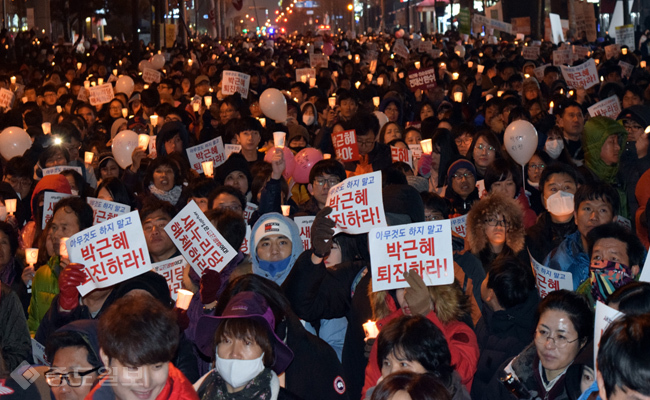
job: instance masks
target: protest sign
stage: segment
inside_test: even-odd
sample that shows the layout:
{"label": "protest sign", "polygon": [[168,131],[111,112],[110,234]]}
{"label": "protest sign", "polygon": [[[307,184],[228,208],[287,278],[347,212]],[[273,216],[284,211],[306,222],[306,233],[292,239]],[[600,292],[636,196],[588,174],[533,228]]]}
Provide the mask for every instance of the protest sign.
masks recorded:
{"label": "protest sign", "polygon": [[227,160],[229,158],[231,154],[235,153],[239,153],[241,150],[241,145],[235,144],[225,144],[224,146],[225,156]]}
{"label": "protest sign", "polygon": [[559,15],[554,13],[548,13],[549,17],[551,32],[551,40],[554,44],[558,44],[565,41],[563,32],[561,20]]}
{"label": "protest sign", "polygon": [[609,325],[609,324],[625,314],[613,308],[608,306],[598,300],[596,303],[595,317],[593,347],[594,365],[596,365],[596,361],[600,342],[602,335]]}
{"label": "protest sign", "polygon": [[138,212],[133,211],[89,228],[70,237],[66,244],[70,262],[84,265],[86,276],[85,282],[76,288],[83,297],[93,290],[108,287],[142,274],[151,270],[150,258]]}
{"label": "protest sign", "polygon": [[615,29],[616,40],[616,44],[620,46],[624,46],[628,47],[630,53],[635,50],[635,40],[634,25],[630,24],[630,25],[617,26]]}
{"label": "protest sign", "polygon": [[167,225],[164,229],[179,250],[200,277],[205,269],[212,269],[219,272],[238,254],[221,235],[203,213],[195,202],[191,200]]}
{"label": "protest sign", "polygon": [[302,77],[303,76],[305,76],[306,82],[308,83],[310,78],[316,78],[316,70],[312,68],[299,68],[301,69],[296,69],[296,82],[303,82]]}
{"label": "protest sign", "polygon": [[385,290],[410,287],[402,275],[408,270],[415,271],[420,275],[427,286],[433,286],[451,284],[454,280],[454,265],[451,238],[450,220],[442,220],[372,229],[369,233],[369,248],[373,249],[371,253],[372,283],[373,292]]}
{"label": "protest sign", "polygon": [[336,222],[335,233],[342,232],[353,234],[367,233],[374,227],[386,227],[386,218],[384,212],[382,196],[382,186],[381,171],[351,177],[333,187],[329,191],[326,204],[334,210],[328,217]]}
{"label": "protest sign", "polygon": [[422,41],[418,41],[418,45],[417,47],[419,52],[425,53],[429,52],[432,48],[432,44],[430,40],[420,40]]}
{"label": "protest sign", "polygon": [[89,101],[92,106],[104,104],[110,102],[114,98],[114,94],[113,87],[111,83],[106,83],[101,85],[89,88]]}
{"label": "protest sign", "polygon": [[60,199],[73,196],[71,194],[67,194],[54,192],[45,192],[44,195],[43,211],[42,224],[42,229],[45,229],[47,223],[53,216],[53,210],[56,204]]}
{"label": "protest sign", "polygon": [[46,168],[42,169],[42,175],[45,176],[59,174],[64,171],[69,170],[73,170],[77,172],[81,175],[83,176],[83,173],[81,167],[62,165],[63,166],[58,166]]}
{"label": "protest sign", "polygon": [[85,102],[88,102],[89,98],[89,93],[87,89],[83,88],[81,88],[78,93],[77,98],[77,100]]}
{"label": "protest sign", "polygon": [[574,67],[570,67],[563,65],[561,66],[562,74],[569,88],[584,89],[588,89],[598,84],[599,80],[595,62],[593,59],[589,59],[589,60],[580,65]]}
{"label": "protest sign", "polygon": [[591,52],[591,48],[584,46],[579,46],[573,45],[572,48],[574,55],[574,60],[576,60],[584,58],[588,58]]}
{"label": "protest sign", "polygon": [[522,55],[524,59],[529,60],[536,60],[539,58],[540,52],[540,47],[534,46],[525,46],[522,51]]}
{"label": "protest sign", "polygon": [[252,216],[252,215],[258,208],[259,207],[255,204],[250,202],[247,202],[246,207],[244,211],[244,218],[247,224]]}
{"label": "protest sign", "polygon": [[355,130],[349,130],[333,133],[331,136],[337,159],[343,162],[359,161],[360,157],[356,136]]}
{"label": "protest sign", "polygon": [[621,48],[619,44],[610,44],[612,45],[605,46],[605,55],[607,60],[614,58],[618,56],[620,52],[620,48]]}
{"label": "protest sign", "polygon": [[93,221],[93,225],[95,225],[114,218],[120,215],[125,214],[131,211],[131,207],[123,204],[91,197],[87,197],[87,202],[93,210],[94,217]]}
{"label": "protest sign", "polygon": [[573,285],[572,274],[568,272],[560,271],[545,267],[534,259],[530,253],[529,254],[536,280],[536,284],[540,297],[543,298],[550,292],[562,289],[573,290]]}
{"label": "protest sign", "polygon": [[202,163],[208,161],[213,161],[215,168],[224,163],[226,159],[222,137],[218,137],[211,140],[195,146],[191,147],[186,150],[190,164],[194,170],[200,174],[203,173]]}
{"label": "protest sign", "polygon": [[249,255],[250,253],[250,240],[252,232],[251,226],[247,224],[246,227],[246,235],[239,250],[244,254]]}
{"label": "protest sign", "polygon": [[511,18],[512,28],[512,32],[517,34],[530,35],[531,33],[531,21],[530,17],[520,17],[518,18]]}
{"label": "protest sign", "polygon": [[650,256],[646,256],[646,257],[643,268],[641,271],[639,278],[639,281],[644,282],[649,282],[650,284]]}
{"label": "protest sign", "polygon": [[553,66],[560,66],[564,64],[571,64],[573,61],[573,54],[572,49],[565,49],[557,50],[553,51],[552,55],[553,57]]}
{"label": "protest sign", "polygon": [[473,24],[479,26],[485,26],[486,31],[490,29],[496,30],[507,33],[511,34],[513,30],[512,24],[504,22],[500,20],[492,18],[488,18],[482,15],[474,14],[472,21]]}
{"label": "protest sign", "polygon": [[323,68],[327,69],[328,67],[329,58],[327,55],[323,54],[310,54],[310,64],[311,68],[317,69],[318,68]]}
{"label": "protest sign", "polygon": [[452,231],[462,237],[466,237],[467,231],[466,233],[466,229],[467,215],[463,215],[458,217],[457,217],[450,220],[451,228]]}
{"label": "protest sign", "polygon": [[223,71],[222,84],[222,93],[225,95],[231,95],[237,93],[239,93],[243,99],[247,99],[249,91],[250,79],[250,75],[239,72],[227,70]]}
{"label": "protest sign", "polygon": [[410,151],[408,149],[400,148],[395,147],[391,146],[391,154],[393,162],[404,162],[410,165],[412,165],[413,164],[412,155]]}
{"label": "protest sign", "polygon": [[418,159],[422,157],[422,148],[420,144],[410,144],[408,145],[410,152],[411,150],[412,156],[413,158],[417,158]]}
{"label": "protest sign", "polygon": [[301,239],[303,248],[303,250],[309,250],[311,247],[311,229],[315,216],[306,216],[302,217],[294,217],[294,221],[298,227],[300,234]]}
{"label": "protest sign", "polygon": [[588,42],[595,42],[597,39],[597,33],[595,12],[593,4],[586,1],[575,1],[574,3],[576,26],[576,32],[579,38],[584,31]]}
{"label": "protest sign", "polygon": [[8,109],[12,106],[14,99],[14,93],[9,90],[4,88],[0,88],[0,108]]}
{"label": "protest sign", "polygon": [[623,79],[626,79],[630,77],[634,68],[634,66],[624,61],[619,61],[618,65],[621,67],[621,75]]}
{"label": "protest sign", "polygon": [[409,80],[409,84],[411,91],[415,92],[418,89],[423,89],[421,90],[436,88],[436,75],[435,68],[429,66],[429,68],[410,70],[408,74]]}
{"label": "protest sign", "polygon": [[432,48],[427,52],[433,59],[437,59],[438,58],[442,55],[442,50],[436,48]]}
{"label": "protest sign", "polygon": [[152,270],[166,278],[172,300],[176,301],[178,290],[182,288],[183,272],[186,265],[188,265],[186,260],[181,255],[170,259],[152,264]]}
{"label": "protest sign", "polygon": [[551,66],[551,64],[544,64],[534,69],[534,73],[537,80],[541,82],[543,79],[544,75],[544,71],[546,67]]}
{"label": "protest sign", "polygon": [[392,52],[396,55],[405,59],[409,59],[409,51],[405,44],[403,39],[397,39],[393,47]]}
{"label": "protest sign", "polygon": [[159,71],[149,68],[144,68],[142,76],[143,81],[150,84],[155,82],[156,83],[160,83],[161,77],[162,79],[162,75]]}
{"label": "protest sign", "polygon": [[619,115],[621,111],[621,107],[619,99],[616,95],[613,95],[587,108],[591,117],[601,116],[605,116],[614,119]]}
{"label": "protest sign", "polygon": [[50,364],[46,358],[45,353],[45,347],[39,342],[33,338],[31,340],[32,353],[34,360],[34,364],[38,364],[45,365],[49,366]]}

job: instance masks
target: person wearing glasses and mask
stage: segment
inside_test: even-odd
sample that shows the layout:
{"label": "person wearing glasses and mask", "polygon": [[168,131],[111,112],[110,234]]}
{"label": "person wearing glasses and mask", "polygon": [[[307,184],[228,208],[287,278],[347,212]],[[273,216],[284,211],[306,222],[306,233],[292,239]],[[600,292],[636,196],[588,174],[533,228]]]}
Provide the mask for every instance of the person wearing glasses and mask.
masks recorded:
{"label": "person wearing glasses and mask", "polygon": [[348,176],[354,176],[380,170],[390,166],[392,163],[392,159],[390,147],[382,143],[376,142],[376,136],[380,130],[379,126],[379,122],[374,114],[357,114],[353,121],[343,123],[344,130],[354,129],[356,133],[356,139],[359,151],[360,161],[345,162],[345,166]]}
{"label": "person wearing glasses and mask", "polygon": [[594,315],[591,307],[583,296],[567,290],[558,290],[548,294],[538,307],[538,318],[533,342],[514,358],[504,363],[498,370],[481,398],[488,399],[541,398],[551,400],[568,398],[565,382],[565,375],[568,368],[584,348],[588,348],[593,335]]}

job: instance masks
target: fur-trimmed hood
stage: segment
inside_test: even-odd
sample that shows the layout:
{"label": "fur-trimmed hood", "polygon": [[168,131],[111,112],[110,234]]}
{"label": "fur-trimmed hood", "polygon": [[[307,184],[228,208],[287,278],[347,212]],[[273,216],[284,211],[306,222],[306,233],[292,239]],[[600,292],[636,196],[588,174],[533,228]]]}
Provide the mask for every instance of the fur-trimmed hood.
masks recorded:
{"label": "fur-trimmed hood", "polygon": [[473,205],[467,216],[467,241],[473,254],[477,255],[488,246],[489,242],[485,232],[486,225],[485,220],[486,216],[490,214],[496,214],[504,216],[509,225],[506,235],[506,244],[514,253],[518,253],[524,248],[525,240],[525,230],[523,222],[523,212],[520,205],[515,199],[511,199],[499,194],[491,194],[485,196],[478,202]]}

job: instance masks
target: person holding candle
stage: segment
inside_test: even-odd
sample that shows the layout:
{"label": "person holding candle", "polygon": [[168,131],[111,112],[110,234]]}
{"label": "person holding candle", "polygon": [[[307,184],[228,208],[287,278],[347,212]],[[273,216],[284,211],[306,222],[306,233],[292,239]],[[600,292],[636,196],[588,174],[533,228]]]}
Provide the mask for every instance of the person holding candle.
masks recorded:
{"label": "person holding candle", "polygon": [[18,222],[18,226],[22,227],[25,223],[31,219],[31,213],[30,200],[33,188],[33,169],[32,165],[27,158],[23,156],[14,157],[5,164],[4,169],[3,182],[9,183],[15,192],[19,200],[19,204],[16,211],[16,218]]}
{"label": "person holding candle", "polygon": [[429,191],[439,194],[444,194],[448,181],[446,172],[452,162],[460,157],[455,143],[452,139],[451,133],[447,129],[439,128],[435,130],[431,143],[431,154],[424,153],[418,162],[418,174],[424,177],[428,178],[428,183]]}

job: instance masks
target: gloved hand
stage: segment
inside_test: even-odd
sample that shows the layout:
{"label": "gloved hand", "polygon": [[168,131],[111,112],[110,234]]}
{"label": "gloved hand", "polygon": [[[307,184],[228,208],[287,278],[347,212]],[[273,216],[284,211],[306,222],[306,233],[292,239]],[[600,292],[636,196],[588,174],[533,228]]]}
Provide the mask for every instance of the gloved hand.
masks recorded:
{"label": "gloved hand", "polygon": [[416,271],[410,270],[403,275],[410,287],[405,289],[405,299],[411,314],[414,315],[418,314],[426,316],[433,308],[433,303],[426,285],[420,276]]}
{"label": "gloved hand", "polygon": [[217,270],[206,269],[203,273],[200,282],[200,297],[202,304],[209,304],[217,300],[217,292],[221,286],[222,280],[221,275]]}
{"label": "gloved hand", "polygon": [[60,291],[58,301],[59,305],[63,310],[70,311],[77,307],[79,304],[79,293],[77,289],[79,285],[83,284],[86,278],[83,264],[71,263],[64,268],[60,274],[58,281]]}
{"label": "gloved hand", "polygon": [[181,331],[181,332],[185,330],[189,327],[190,321],[189,317],[187,315],[187,311],[182,309],[176,308],[174,308],[176,315],[177,319],[177,323]]}
{"label": "gloved hand", "polygon": [[311,233],[312,247],[314,255],[321,258],[325,257],[330,253],[332,246],[332,239],[334,232],[335,222],[327,217],[332,211],[332,208],[328,207],[323,207],[316,216],[312,225]]}
{"label": "gloved hand", "polygon": [[417,169],[418,169],[420,175],[426,177],[428,177],[431,172],[432,157],[431,154],[428,154],[422,153],[421,157],[418,161]]}

